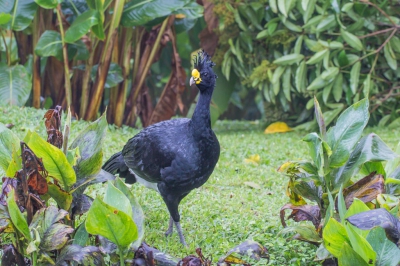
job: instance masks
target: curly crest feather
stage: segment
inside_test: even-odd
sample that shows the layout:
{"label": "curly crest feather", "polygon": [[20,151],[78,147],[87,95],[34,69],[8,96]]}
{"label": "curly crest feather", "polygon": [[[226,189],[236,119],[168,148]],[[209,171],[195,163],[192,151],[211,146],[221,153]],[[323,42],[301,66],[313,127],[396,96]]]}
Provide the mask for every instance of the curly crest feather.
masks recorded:
{"label": "curly crest feather", "polygon": [[193,60],[194,64],[194,68],[195,68],[200,71],[201,71],[203,67],[213,67],[216,65],[215,63],[211,61],[211,56],[209,56],[204,50],[200,50],[202,51],[199,51],[197,57],[195,55]]}

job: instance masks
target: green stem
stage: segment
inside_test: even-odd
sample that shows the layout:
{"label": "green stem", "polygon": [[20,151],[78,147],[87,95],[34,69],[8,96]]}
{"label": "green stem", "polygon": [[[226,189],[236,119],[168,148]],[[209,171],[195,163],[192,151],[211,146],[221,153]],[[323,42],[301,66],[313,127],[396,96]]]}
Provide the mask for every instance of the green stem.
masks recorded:
{"label": "green stem", "polygon": [[32,265],[35,266],[37,265],[37,251],[35,251],[33,252]]}
{"label": "green stem", "polygon": [[119,249],[120,262],[120,266],[125,266],[125,262],[124,258],[123,251],[120,247]]}
{"label": "green stem", "polygon": [[59,4],[56,9],[57,17],[59,22],[61,39],[63,48],[63,60],[64,64],[65,84],[65,89],[67,102],[67,106],[70,107],[72,102],[72,96],[71,89],[70,76],[68,60],[67,45],[65,42],[65,36],[63,27],[63,23],[61,15],[61,5]]}

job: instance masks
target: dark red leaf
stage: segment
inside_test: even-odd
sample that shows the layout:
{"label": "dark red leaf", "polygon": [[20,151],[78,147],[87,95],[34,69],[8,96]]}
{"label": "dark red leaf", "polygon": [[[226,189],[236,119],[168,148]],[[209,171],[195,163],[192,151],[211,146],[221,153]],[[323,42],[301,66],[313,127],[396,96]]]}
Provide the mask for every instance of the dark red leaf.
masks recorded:
{"label": "dark red leaf", "polygon": [[348,209],[356,197],[366,203],[376,199],[377,195],[385,193],[385,182],[383,176],[374,172],[367,176],[366,176],[352,185],[348,187],[343,190],[343,195],[345,199],[345,204]]}
{"label": "dark red leaf", "polygon": [[320,210],[319,206],[313,205],[294,205],[290,203],[288,203],[281,208],[280,213],[281,222],[284,227],[286,227],[287,226],[285,220],[285,210],[288,209],[292,210],[292,213],[288,216],[287,220],[291,218],[297,222],[302,221],[311,221],[317,230],[321,221],[321,217]]}
{"label": "dark red leaf", "polygon": [[46,112],[44,116],[46,129],[48,134],[48,137],[47,142],[48,142],[55,146],[59,148],[61,148],[63,143],[63,136],[61,130],[61,113],[62,111],[61,106],[57,105],[55,109],[50,109]]}

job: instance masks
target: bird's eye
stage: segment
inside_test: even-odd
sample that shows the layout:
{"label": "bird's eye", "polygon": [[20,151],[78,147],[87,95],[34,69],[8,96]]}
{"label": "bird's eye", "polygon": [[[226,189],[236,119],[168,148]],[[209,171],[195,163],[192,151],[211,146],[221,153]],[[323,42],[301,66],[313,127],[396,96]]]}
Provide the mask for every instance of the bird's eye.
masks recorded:
{"label": "bird's eye", "polygon": [[202,75],[206,77],[208,74],[207,72],[206,72]]}

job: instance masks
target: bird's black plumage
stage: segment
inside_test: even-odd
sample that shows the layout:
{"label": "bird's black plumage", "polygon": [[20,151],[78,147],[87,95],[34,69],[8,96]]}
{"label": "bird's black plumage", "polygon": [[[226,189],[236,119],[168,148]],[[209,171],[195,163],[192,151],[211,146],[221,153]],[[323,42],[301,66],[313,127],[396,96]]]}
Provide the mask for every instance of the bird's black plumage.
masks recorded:
{"label": "bird's black plumage", "polygon": [[[216,136],[211,128],[210,113],[210,104],[217,77],[211,68],[215,65],[203,50],[198,55],[194,63],[195,68],[192,73],[191,85],[195,83],[200,92],[198,103],[191,119],[183,118],[160,122],[144,129],[128,141],[121,152],[114,155],[104,164],[103,169],[114,174],[119,173],[121,177],[126,177],[128,182],[136,180],[143,182],[159,191],[170,213],[170,225],[166,234],[170,234],[172,230],[172,219],[176,226],[182,243],[186,244],[179,224],[180,218],[178,207],[181,200],[192,190],[199,187],[205,183],[213,171],[220,155],[220,147]],[[126,168],[130,169],[128,173]]]}

